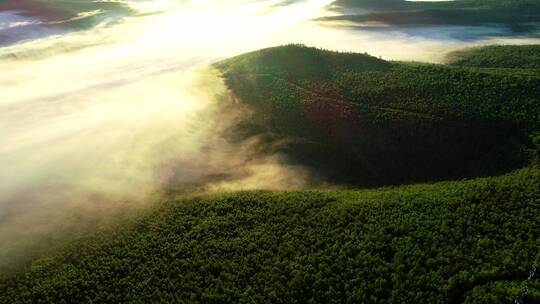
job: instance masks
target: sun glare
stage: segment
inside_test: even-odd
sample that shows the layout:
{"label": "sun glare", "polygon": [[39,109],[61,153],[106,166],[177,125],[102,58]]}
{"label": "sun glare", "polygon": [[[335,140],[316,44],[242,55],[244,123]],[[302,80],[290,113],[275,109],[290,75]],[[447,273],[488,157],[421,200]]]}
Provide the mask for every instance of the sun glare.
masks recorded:
{"label": "sun glare", "polygon": [[[188,4],[170,7],[166,13],[158,15],[142,24],[138,44],[145,47],[160,46],[185,47],[204,44],[210,45],[220,45],[224,42],[237,45],[250,42],[262,35],[270,35],[274,32],[302,21],[316,17],[324,6],[332,2],[328,0],[321,0],[302,2],[294,5],[269,7],[268,3],[233,1],[221,1],[193,0]],[[168,5],[163,3],[154,5]]]}

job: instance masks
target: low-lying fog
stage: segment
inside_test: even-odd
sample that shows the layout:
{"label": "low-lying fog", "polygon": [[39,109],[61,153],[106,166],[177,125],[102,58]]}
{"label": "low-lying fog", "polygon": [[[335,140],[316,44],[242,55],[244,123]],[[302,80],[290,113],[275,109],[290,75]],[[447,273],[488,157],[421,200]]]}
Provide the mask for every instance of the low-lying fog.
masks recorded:
{"label": "low-lying fog", "polygon": [[[24,6],[0,6],[0,141],[0,271],[12,258],[24,256],[30,245],[61,229],[68,230],[86,217],[101,217],[120,206],[138,206],[166,185],[183,186],[204,186],[210,189],[280,189],[305,187],[309,182],[309,171],[280,164],[279,156],[256,158],[251,153],[252,143],[230,144],[220,137],[220,131],[241,117],[241,109],[223,112],[218,103],[227,100],[228,93],[217,73],[207,66],[213,62],[251,50],[293,42],[337,50],[365,52],[388,59],[439,62],[450,51],[464,46],[493,43],[538,43],[538,39],[497,34],[503,29],[495,27],[445,27],[367,30],[348,27],[328,26],[308,20],[329,14],[324,9],[332,0],[278,1],[176,1],[109,1],[129,6],[130,15],[108,12],[92,26],[74,32],[66,23],[100,15],[104,11],[78,12],[67,21],[50,19],[50,8],[31,7],[33,12],[24,12]],[[32,5],[32,1],[26,0],[18,3]]]}

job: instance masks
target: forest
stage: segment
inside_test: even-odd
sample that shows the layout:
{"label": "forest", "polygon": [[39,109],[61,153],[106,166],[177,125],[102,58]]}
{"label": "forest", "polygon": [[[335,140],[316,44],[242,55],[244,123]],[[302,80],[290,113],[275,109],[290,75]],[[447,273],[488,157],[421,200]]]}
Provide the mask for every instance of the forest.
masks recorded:
{"label": "forest", "polygon": [[479,67],[488,68],[510,68],[515,69],[519,68],[524,69],[537,69],[537,74],[540,67],[540,45],[518,45],[514,46],[496,45],[483,47],[471,48],[454,52],[448,55],[448,63],[459,66]]}
{"label": "forest", "polygon": [[[263,50],[228,60],[217,65],[224,73],[227,82],[237,96],[255,109],[253,118],[240,127],[249,130],[263,130],[258,132],[243,132],[253,135],[269,134],[267,138],[276,138],[275,149],[301,163],[324,171],[338,182],[359,186],[378,186],[491,175],[522,167],[538,154],[537,142],[540,112],[540,75],[536,69],[477,68],[468,66],[394,62],[389,62],[364,54],[337,53],[296,45]],[[286,144],[279,141],[284,138],[290,139]]]}
{"label": "forest", "polygon": [[252,108],[252,114],[236,127],[246,138],[257,136],[272,142],[267,148],[288,156],[291,161],[322,170],[331,181],[344,183],[337,189],[292,191],[259,191],[186,195],[185,189],[170,189],[156,198],[157,204],[143,213],[73,242],[15,272],[0,275],[0,303],[430,303],[540,303],[540,279],[530,273],[539,260],[540,237],[540,78],[535,51],[538,46],[518,47],[504,46],[465,50],[451,56],[447,65],[386,61],[366,54],[338,53],[294,44],[245,54],[216,64],[238,101]]}
{"label": "forest", "polygon": [[158,206],[146,215],[113,232],[84,239],[57,255],[34,261],[24,273],[0,282],[0,303],[512,303],[516,298],[528,303],[540,302],[540,281],[536,279],[529,283],[529,293],[522,299],[522,288],[539,248],[540,222],[540,169],[530,167],[499,177],[371,190],[271,192],[244,192],[231,194],[204,196],[188,199],[174,192],[168,193]]}

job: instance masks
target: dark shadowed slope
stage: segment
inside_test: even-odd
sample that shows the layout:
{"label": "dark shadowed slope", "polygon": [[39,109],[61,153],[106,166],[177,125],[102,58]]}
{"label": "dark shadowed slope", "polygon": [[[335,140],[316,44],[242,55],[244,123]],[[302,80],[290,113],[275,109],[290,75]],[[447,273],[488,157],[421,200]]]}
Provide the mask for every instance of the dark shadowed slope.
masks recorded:
{"label": "dark shadowed slope", "polygon": [[350,21],[364,26],[369,25],[374,26],[382,24],[400,26],[453,25],[470,25],[474,26],[499,24],[507,26],[514,32],[530,32],[538,30],[538,24],[540,20],[540,2],[533,0],[464,0],[433,2],[424,2],[397,0],[374,1],[370,0],[340,0],[335,2],[332,7],[337,10],[349,11],[353,9],[360,9],[362,13],[327,17],[318,19],[324,21]]}
{"label": "dark shadowed slope", "polygon": [[254,117],[241,127],[249,134],[265,134],[279,143],[275,149],[288,155],[291,159],[322,171],[335,181],[367,186],[373,186],[495,174],[524,165],[534,149],[529,133],[538,130],[540,109],[540,76],[533,71],[494,70],[436,65],[387,62],[367,55],[335,53],[301,46],[292,45],[284,47],[268,49],[234,58],[217,65],[224,71],[227,82],[237,96],[254,108]]}

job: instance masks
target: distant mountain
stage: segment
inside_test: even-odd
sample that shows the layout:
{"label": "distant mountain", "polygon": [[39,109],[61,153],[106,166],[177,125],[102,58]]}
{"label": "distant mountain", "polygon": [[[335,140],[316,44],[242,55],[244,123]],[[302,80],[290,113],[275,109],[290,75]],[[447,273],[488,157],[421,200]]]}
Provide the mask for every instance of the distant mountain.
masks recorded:
{"label": "distant mountain", "polygon": [[[333,9],[344,12],[343,15],[319,18],[318,21],[347,21],[366,26],[387,25],[403,26],[440,25],[485,25],[502,24],[507,26],[516,32],[528,32],[538,30],[538,24],[540,20],[540,2],[533,0],[463,0],[432,2],[428,2],[397,0],[338,0],[332,5]],[[362,13],[347,14],[351,9],[363,9]]]}

